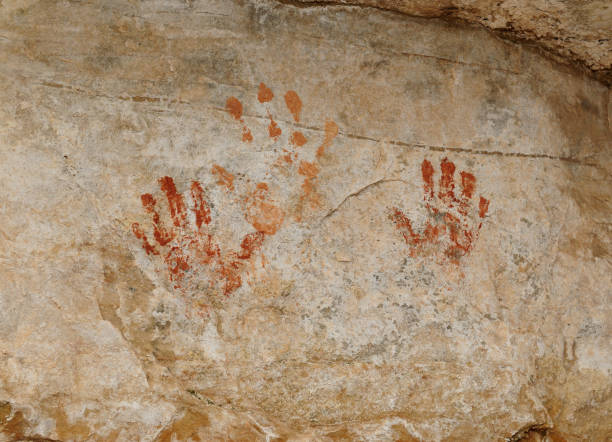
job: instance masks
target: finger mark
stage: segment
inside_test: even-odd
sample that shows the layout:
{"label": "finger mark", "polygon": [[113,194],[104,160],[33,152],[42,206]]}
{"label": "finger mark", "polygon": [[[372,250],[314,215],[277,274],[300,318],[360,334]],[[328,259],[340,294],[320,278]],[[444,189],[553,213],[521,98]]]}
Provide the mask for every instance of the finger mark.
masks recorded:
{"label": "finger mark", "polygon": [[150,244],[146,235],[138,223],[132,223],[132,230],[135,236],[143,242],[143,248],[146,252],[148,256],[150,254],[155,255],[159,255],[159,252]]}
{"label": "finger mark", "polygon": [[454,200],[454,179],[455,165],[451,162],[444,158],[441,163],[441,172],[439,197],[441,198]]}
{"label": "finger mark", "polygon": [[316,155],[318,157],[322,156],[327,148],[329,148],[337,135],[338,135],[339,129],[336,123],[332,120],[328,120],[325,124],[325,132],[324,139],[322,143],[317,150]]}
{"label": "finger mark", "polygon": [[479,208],[479,214],[480,218],[484,218],[488,210],[490,201],[481,196],[480,195]]}
{"label": "finger mark", "polygon": [[422,176],[424,184],[425,199],[429,198],[433,198],[434,193],[434,189],[433,176],[434,170],[432,164],[428,160],[424,160],[421,166]]}
{"label": "finger mark", "polygon": [[161,189],[166,195],[168,201],[170,212],[174,225],[178,227],[184,226],[186,215],[185,204],[182,195],[178,193],[174,181],[170,176],[161,177],[159,181]]}
{"label": "finger mark", "polygon": [[299,122],[300,112],[301,112],[302,104],[301,100],[296,92],[291,90],[284,95],[286,105],[292,114],[296,122]]}
{"label": "finger mark", "polygon": [[474,175],[470,173],[462,171],[461,174],[462,196],[467,199],[472,199],[475,188],[476,179]]}
{"label": "finger mark", "polygon": [[232,96],[227,99],[226,104],[226,109],[234,119],[239,120],[241,119],[243,112],[243,107],[241,102],[237,98]]}
{"label": "finger mark", "polygon": [[264,103],[264,102],[268,102],[272,100],[274,96],[273,92],[262,82],[261,82],[259,86],[258,97],[259,102]]}
{"label": "finger mark", "polygon": [[162,246],[164,246],[171,241],[173,237],[171,233],[166,231],[166,229],[162,226],[159,213],[155,208],[156,204],[155,198],[150,194],[142,194],[141,197],[142,204],[146,211],[152,215],[153,224],[154,228],[154,236],[157,242]]}

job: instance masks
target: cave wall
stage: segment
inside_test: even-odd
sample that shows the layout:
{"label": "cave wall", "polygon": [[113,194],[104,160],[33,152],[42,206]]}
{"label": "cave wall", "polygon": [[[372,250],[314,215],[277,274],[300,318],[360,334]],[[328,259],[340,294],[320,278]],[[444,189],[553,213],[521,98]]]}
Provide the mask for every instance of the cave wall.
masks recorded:
{"label": "cave wall", "polygon": [[612,293],[610,91],[605,85],[520,44],[501,39],[483,29],[367,8],[333,5],[310,8],[263,0],[113,2],[5,1],[0,8],[0,431],[5,440],[483,440],[603,441],[612,437]]}

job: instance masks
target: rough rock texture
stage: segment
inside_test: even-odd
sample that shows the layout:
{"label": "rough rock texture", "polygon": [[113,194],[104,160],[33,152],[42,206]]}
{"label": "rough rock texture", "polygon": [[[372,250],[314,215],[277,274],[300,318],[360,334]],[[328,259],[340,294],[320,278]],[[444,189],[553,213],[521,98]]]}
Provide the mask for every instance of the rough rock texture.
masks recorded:
{"label": "rough rock texture", "polygon": [[612,2],[606,0],[446,0],[278,0],[283,2],[311,6],[342,4],[373,7],[421,17],[449,17],[480,24],[507,38],[524,41],[545,49],[557,59],[587,68],[593,72],[595,76],[609,85],[612,84]]}
{"label": "rough rock texture", "polygon": [[494,440],[603,441],[612,439],[612,157],[609,90],[602,84],[484,30],[364,8],[340,7],[301,8],[272,1],[4,1],[0,10],[0,428],[1,440],[263,440],[490,441]]}

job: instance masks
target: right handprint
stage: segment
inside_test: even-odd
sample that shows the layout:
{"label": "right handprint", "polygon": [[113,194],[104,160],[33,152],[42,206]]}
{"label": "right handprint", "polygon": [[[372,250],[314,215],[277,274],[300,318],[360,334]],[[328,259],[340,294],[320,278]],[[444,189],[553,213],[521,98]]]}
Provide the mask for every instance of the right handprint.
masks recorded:
{"label": "right handprint", "polygon": [[455,191],[455,165],[445,157],[440,164],[441,173],[436,194],[434,182],[434,169],[430,161],[424,160],[421,165],[424,195],[427,211],[427,220],[423,228],[416,232],[411,221],[398,207],[392,207],[390,219],[394,222],[410,249],[410,256],[414,257],[428,255],[434,255],[441,260],[456,263],[471,251],[477,239],[489,206],[489,201],[480,195],[477,207],[473,200],[476,186],[476,178],[470,173],[464,171],[460,172],[461,184],[461,191],[459,197]]}

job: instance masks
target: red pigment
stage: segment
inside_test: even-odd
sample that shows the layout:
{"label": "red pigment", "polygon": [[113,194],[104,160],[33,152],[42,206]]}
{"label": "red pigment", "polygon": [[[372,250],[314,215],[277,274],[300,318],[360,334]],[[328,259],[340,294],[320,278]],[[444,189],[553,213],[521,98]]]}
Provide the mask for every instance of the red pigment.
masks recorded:
{"label": "red pigment", "polygon": [[166,195],[168,202],[172,219],[173,219],[174,225],[178,227],[183,226],[186,218],[185,206],[183,198],[177,191],[174,181],[171,177],[166,176],[159,179],[161,189]]}
{"label": "red pigment", "polygon": [[164,246],[170,242],[174,237],[172,232],[168,232],[161,224],[159,214],[155,208],[156,204],[156,200],[154,198],[151,194],[142,194],[141,197],[142,204],[146,211],[152,215],[154,230],[154,236],[157,242],[162,246]]}
{"label": "red pigment", "polygon": [[453,193],[454,187],[454,179],[455,165],[451,162],[444,158],[441,163],[441,170],[442,174],[440,179],[440,183],[439,198],[448,198],[453,199],[454,197]]}
{"label": "red pigment", "polygon": [[480,198],[479,205],[479,214],[480,218],[484,218],[488,210],[489,205],[490,201],[481,196]]}
{"label": "red pigment", "polygon": [[204,197],[203,190],[199,182],[193,180],[191,187],[191,194],[194,204],[193,210],[196,218],[196,225],[199,231],[200,230],[202,223],[208,224],[211,222],[210,209]]}
{"label": "red pigment", "polygon": [[473,174],[466,172],[461,172],[461,181],[463,190],[462,191],[462,196],[468,199],[472,198],[475,187],[476,179]]}
{"label": "red pigment", "polygon": [[241,243],[241,252],[238,256],[238,258],[243,259],[249,259],[253,253],[259,249],[262,245],[266,235],[262,232],[256,232],[245,235]]}
{"label": "red pigment", "polygon": [[422,176],[424,184],[424,190],[426,198],[433,198],[434,193],[434,189],[433,176],[434,170],[432,164],[428,160],[424,160],[421,166]]}
{"label": "red pigment", "polygon": [[132,230],[134,234],[137,238],[142,240],[143,244],[143,248],[148,254],[159,255],[159,252],[149,243],[146,235],[140,227],[139,223],[132,223]]}
{"label": "red pigment", "polygon": [[184,256],[183,251],[180,247],[174,245],[170,250],[166,256],[165,259],[170,275],[171,281],[180,281],[184,277],[184,273],[191,268],[189,264],[186,256]]}

